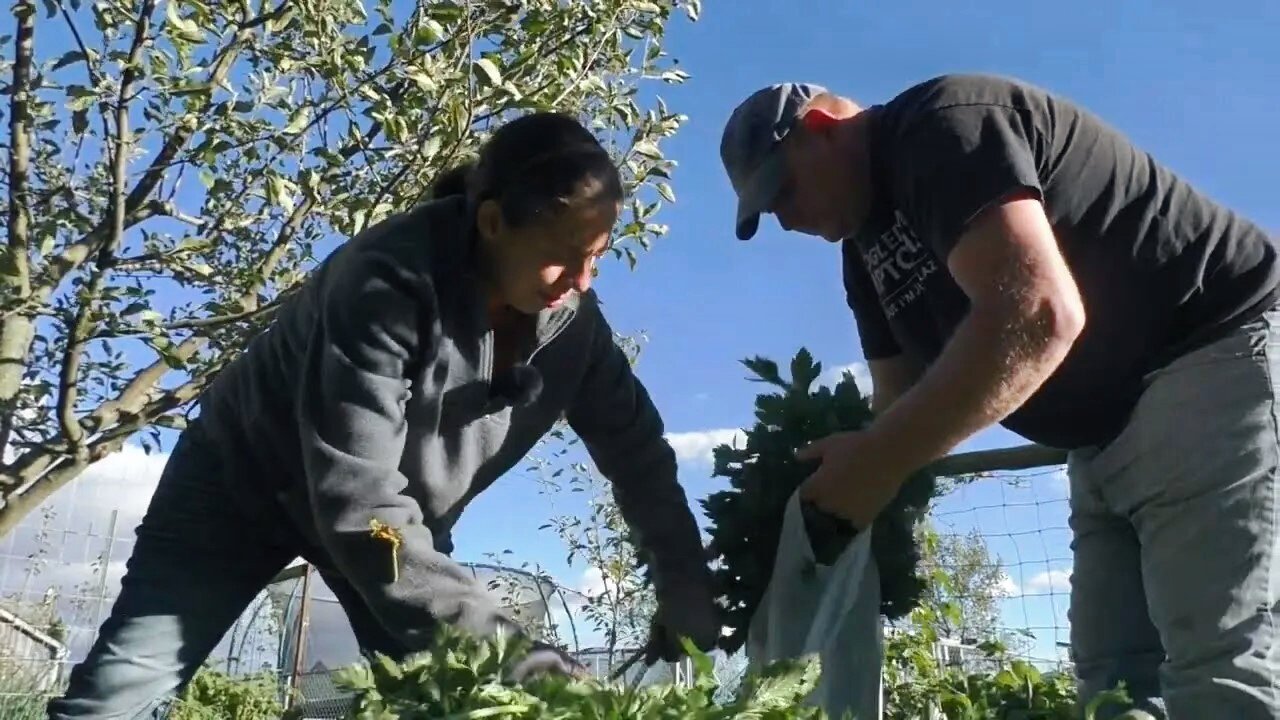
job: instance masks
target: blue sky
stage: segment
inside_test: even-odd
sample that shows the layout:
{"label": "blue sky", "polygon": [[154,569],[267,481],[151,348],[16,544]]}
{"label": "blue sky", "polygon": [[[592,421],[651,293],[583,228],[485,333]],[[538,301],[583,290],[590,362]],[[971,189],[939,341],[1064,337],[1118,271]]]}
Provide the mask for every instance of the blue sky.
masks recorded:
{"label": "blue sky", "polygon": [[[755,240],[740,244],[732,235],[733,196],[719,164],[717,150],[722,123],[738,100],[765,83],[798,80],[820,83],[865,103],[882,102],[911,84],[945,72],[984,71],[1017,76],[1073,97],[1101,115],[1194,184],[1272,230],[1280,230],[1274,183],[1280,155],[1275,129],[1280,112],[1280,51],[1273,42],[1280,27],[1280,5],[1253,0],[1232,3],[1080,1],[1073,6],[976,0],[960,13],[953,4],[905,0],[893,3],[756,1],[706,3],[699,23],[673,18],[666,48],[692,76],[685,86],[658,88],[668,105],[691,118],[679,134],[664,143],[665,152],[680,163],[673,177],[677,201],[658,216],[671,230],[630,272],[623,263],[606,264],[597,285],[615,330],[648,335],[638,370],[684,449],[749,424],[757,386],[747,382],[739,360],[757,353],[785,361],[803,344],[828,366],[854,364],[861,359],[854,322],[843,301],[837,248],[814,238],[784,234],[767,218]],[[961,531],[976,526],[1006,563],[1022,597],[1007,602],[1007,623],[1065,628],[1063,572],[1070,570],[1065,531],[1065,483],[1051,472],[1015,489],[994,481],[982,482],[944,502],[938,519]],[[512,549],[520,559],[542,563],[571,585],[581,581],[581,569],[565,567],[558,539],[537,528],[553,510],[528,476],[517,471],[477,500],[457,528],[458,559],[482,560],[485,553]],[[682,461],[682,480],[694,500],[717,488],[705,461],[688,454]],[[125,496],[84,483],[64,491],[64,499],[79,494],[78,504],[103,508]],[[995,429],[975,438],[966,448],[1014,445],[1021,439]],[[155,465],[132,457],[127,474],[135,478]],[[131,499],[130,512],[139,511],[146,494]],[[1037,654],[1052,653],[1052,636]],[[25,555],[10,543],[10,557]]]}

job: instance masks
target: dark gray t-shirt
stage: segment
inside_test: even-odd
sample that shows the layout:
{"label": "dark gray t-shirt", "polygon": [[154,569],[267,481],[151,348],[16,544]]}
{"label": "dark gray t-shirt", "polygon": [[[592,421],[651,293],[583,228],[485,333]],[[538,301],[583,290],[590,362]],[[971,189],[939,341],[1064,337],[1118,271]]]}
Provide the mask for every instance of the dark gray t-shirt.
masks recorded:
{"label": "dark gray t-shirt", "polygon": [[1034,442],[1068,448],[1105,444],[1123,427],[1149,372],[1251,320],[1275,303],[1280,276],[1276,241],[1255,224],[1206,197],[1090,113],[1068,101],[1018,81],[983,75],[949,75],[916,85],[885,104],[872,108],[872,170],[876,195],[871,218],[857,235],[844,242],[844,282],[867,359],[881,359],[903,354],[927,363],[933,361],[966,313],[969,301],[948,271],[946,256],[978,213],[1013,191],[1030,190],[1042,199],[1064,255],[1082,293],[1087,319],[1083,333],[1062,365],[1029,401],[1002,424]]}

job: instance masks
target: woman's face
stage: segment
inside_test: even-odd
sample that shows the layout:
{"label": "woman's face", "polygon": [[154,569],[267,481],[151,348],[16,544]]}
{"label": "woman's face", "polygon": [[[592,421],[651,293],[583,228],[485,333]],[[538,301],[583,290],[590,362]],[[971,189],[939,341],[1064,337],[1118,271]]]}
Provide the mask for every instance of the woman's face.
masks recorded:
{"label": "woman's face", "polygon": [[542,220],[516,229],[506,225],[496,203],[487,201],[480,206],[479,223],[496,301],[529,315],[560,305],[571,292],[585,292],[590,286],[596,262],[610,247],[611,232],[621,208],[613,203],[566,208]]}

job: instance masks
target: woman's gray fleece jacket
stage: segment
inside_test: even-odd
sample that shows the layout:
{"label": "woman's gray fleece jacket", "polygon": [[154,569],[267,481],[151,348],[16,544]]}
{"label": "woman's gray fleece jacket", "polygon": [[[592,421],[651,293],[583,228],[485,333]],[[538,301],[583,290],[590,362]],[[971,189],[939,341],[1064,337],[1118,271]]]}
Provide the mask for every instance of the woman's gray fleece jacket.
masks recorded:
{"label": "woman's gray fleece jacket", "polygon": [[437,619],[485,635],[502,626],[514,630],[480,581],[449,558],[451,529],[468,502],[521,460],[562,415],[583,441],[597,467],[611,482],[621,512],[652,563],[657,588],[710,581],[697,526],[679,482],[673,450],[664,439],[662,420],[615,339],[591,291],[537,317],[535,336],[519,358],[541,374],[543,388],[529,404],[515,406],[496,391],[485,299],[474,274],[468,218],[462,200],[445,198],[388,219],[353,238],[323,262],[294,297],[281,308],[273,325],[222,371],[202,399],[201,422],[225,452],[232,489],[266,519],[285,514],[306,545],[299,554],[323,558],[354,586],[381,624],[411,650],[427,646]]}

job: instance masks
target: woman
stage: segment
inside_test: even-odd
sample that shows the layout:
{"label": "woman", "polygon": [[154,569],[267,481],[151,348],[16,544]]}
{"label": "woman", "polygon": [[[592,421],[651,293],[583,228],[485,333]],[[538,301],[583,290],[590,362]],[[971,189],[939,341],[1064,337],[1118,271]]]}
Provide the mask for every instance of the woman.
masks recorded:
{"label": "woman", "polygon": [[[516,463],[564,415],[616,492],[617,502],[654,569],[659,608],[649,655],[674,659],[679,635],[709,650],[721,631],[700,540],[659,415],[614,338],[589,287],[596,259],[607,250],[623,197],[622,183],[611,158],[588,131],[568,116],[540,112],[515,120],[493,133],[473,170],[444,177],[441,197],[376,225],[352,239],[325,261],[279,312],[274,324],[221,373],[201,400],[201,413],[177,442],[143,522],[115,605],[89,655],[72,673],[67,696],[50,704],[53,718],[136,717],[179,691],[257,593],[297,555],[313,563],[344,606],[363,651],[400,656],[428,645],[438,620],[476,633],[519,632],[470,572],[451,561],[450,531],[469,501]],[[579,670],[554,648],[537,644],[517,673]]]}

